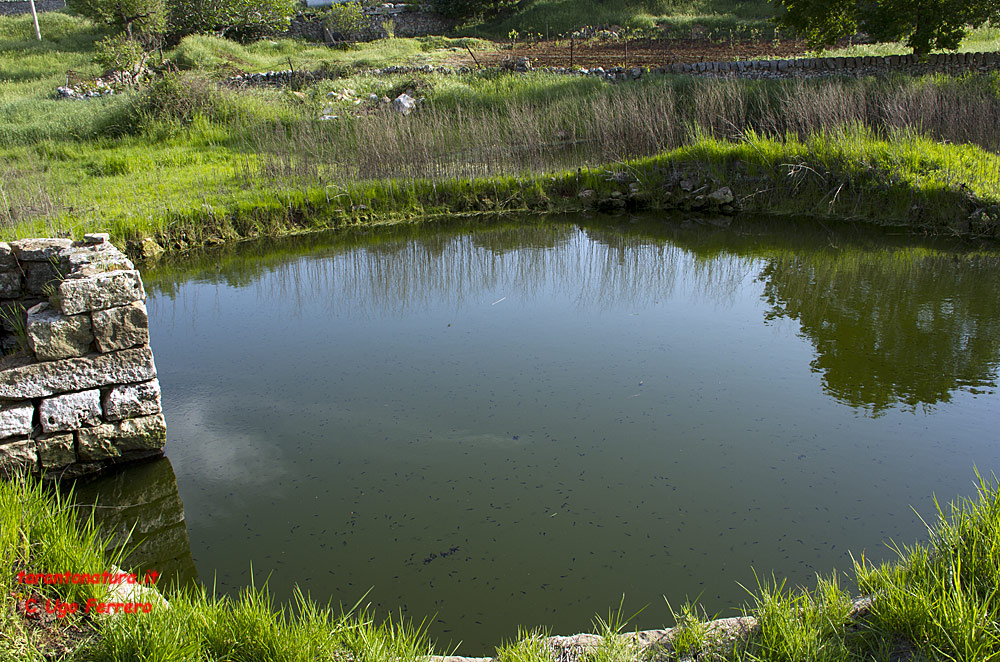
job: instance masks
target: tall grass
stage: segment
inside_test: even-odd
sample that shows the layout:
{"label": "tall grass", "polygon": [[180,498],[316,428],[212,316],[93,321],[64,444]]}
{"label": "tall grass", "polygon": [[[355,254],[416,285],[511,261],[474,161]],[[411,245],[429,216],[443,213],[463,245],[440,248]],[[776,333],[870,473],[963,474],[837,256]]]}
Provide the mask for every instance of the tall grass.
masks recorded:
{"label": "tall grass", "polygon": [[[36,605],[41,611],[45,611],[45,599],[57,600],[82,605],[89,599],[103,600],[106,587],[98,584],[26,584],[18,579],[19,573],[99,573],[109,570],[109,564],[117,559],[105,560],[95,529],[89,522],[80,527],[71,500],[45,487],[38,481],[16,474],[8,481],[0,479],[0,659],[19,660],[41,660],[42,656],[37,632],[16,613],[16,606],[31,598],[39,600]],[[79,623],[80,615],[71,615],[60,623],[65,627]],[[49,634],[48,640],[58,640],[58,636]]]}
{"label": "tall grass", "polygon": [[[498,97],[488,89],[477,90],[491,103],[485,104],[469,91],[442,94],[417,116],[405,117],[390,113],[374,113],[334,123],[306,122],[293,125],[259,125],[243,133],[244,152],[260,156],[247,170],[247,183],[259,176],[265,180],[338,181],[469,178],[543,172],[634,159],[689,145],[706,138],[742,142],[750,136],[803,142],[818,136],[843,136],[846,129],[884,142],[902,134],[924,135],[938,142],[977,145],[992,152],[1000,148],[1000,100],[996,79],[971,78],[958,80],[933,77],[834,81],[755,81],[664,78],[638,85],[594,88],[586,80],[543,103],[534,98],[529,84]],[[917,171],[930,169],[931,162],[908,164]]]}

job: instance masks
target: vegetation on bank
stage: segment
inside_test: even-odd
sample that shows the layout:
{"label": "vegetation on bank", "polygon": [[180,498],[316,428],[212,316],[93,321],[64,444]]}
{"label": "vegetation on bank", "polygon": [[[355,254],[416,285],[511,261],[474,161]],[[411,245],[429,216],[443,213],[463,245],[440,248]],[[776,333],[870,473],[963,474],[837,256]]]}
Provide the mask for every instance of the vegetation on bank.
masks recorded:
{"label": "vegetation on bank", "polygon": [[[103,572],[119,558],[102,559],[103,541],[98,538],[91,520],[78,521],[72,501],[28,478],[17,478],[0,484],[0,659],[39,660],[58,656],[64,660],[117,661],[136,660],[415,660],[436,651],[422,627],[401,619],[378,619],[368,609],[323,607],[299,593],[293,606],[277,606],[265,588],[248,587],[237,597],[214,597],[205,591],[172,589],[167,595],[171,607],[110,618],[85,614],[84,609],[60,619],[50,615],[29,617],[24,609],[28,600],[86,604],[87,599],[106,600],[101,584],[56,584],[29,586],[18,580],[18,573]],[[732,649],[719,645],[703,611],[688,603],[675,613],[674,655],[714,653],[716,659],[767,662],[805,662],[900,659],[900,655],[921,655],[928,659],[983,661],[1000,655],[1000,591],[1000,494],[996,480],[978,479],[975,498],[962,498],[939,510],[925,543],[897,548],[899,560],[876,566],[858,558],[854,567],[855,582],[866,599],[854,602],[835,577],[818,577],[815,589],[791,589],[778,579],[760,580],[742,614],[756,619],[756,627]],[[646,656],[626,636],[629,626],[620,609],[593,623],[605,640],[583,656],[589,662],[622,662]],[[496,658],[505,662],[546,662],[552,658],[539,631],[525,631],[522,637],[498,648]]]}
{"label": "vegetation on bank", "polygon": [[[88,21],[57,13],[43,15],[43,42],[32,39],[30,17],[0,18],[0,198],[0,237],[110,230],[119,242],[153,237],[174,248],[247,236],[406,219],[433,214],[631,208],[698,208],[677,189],[677,175],[689,175],[714,190],[729,185],[742,209],[859,218],[938,231],[993,234],[999,200],[996,124],[1000,123],[1000,76],[751,81],[647,75],[643,80],[613,86],[595,78],[475,72],[464,75],[418,74],[374,75],[357,70],[391,62],[441,62],[464,42],[439,38],[386,41],[343,52],[288,40],[242,45],[216,37],[192,36],[162,55],[178,69],[142,89],[78,102],[54,100],[53,87],[64,82],[66,66],[94,73],[93,44],[103,34]],[[297,69],[329,67],[339,76],[298,90],[226,88],[215,83],[236,70],[279,68],[284,63]],[[416,113],[402,117],[368,96],[393,98],[403,91],[425,100]]]}

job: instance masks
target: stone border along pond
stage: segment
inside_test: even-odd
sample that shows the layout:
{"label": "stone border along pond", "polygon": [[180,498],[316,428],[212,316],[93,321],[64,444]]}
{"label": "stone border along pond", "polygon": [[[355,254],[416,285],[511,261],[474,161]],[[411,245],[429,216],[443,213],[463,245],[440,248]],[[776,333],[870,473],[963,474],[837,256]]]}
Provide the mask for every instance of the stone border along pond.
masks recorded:
{"label": "stone border along pond", "polygon": [[107,233],[87,234],[83,243],[65,239],[23,239],[0,245],[0,348],[9,353],[0,360],[0,476],[25,471],[51,478],[76,477],[97,472],[117,463],[162,455],[166,432],[153,356],[149,345],[148,322],[143,284],[132,262],[110,243]]}

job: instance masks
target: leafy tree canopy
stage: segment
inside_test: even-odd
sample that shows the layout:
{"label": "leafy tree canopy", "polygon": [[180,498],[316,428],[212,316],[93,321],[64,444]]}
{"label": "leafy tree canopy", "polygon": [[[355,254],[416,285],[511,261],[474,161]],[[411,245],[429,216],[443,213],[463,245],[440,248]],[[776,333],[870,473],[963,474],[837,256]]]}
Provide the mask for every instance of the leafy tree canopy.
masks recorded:
{"label": "leafy tree canopy", "polygon": [[807,39],[811,47],[820,48],[830,45],[839,39],[861,31],[880,41],[904,41],[917,55],[924,55],[934,49],[957,49],[970,27],[978,27],[988,22],[1000,23],[1000,0],[775,0],[779,13],[777,20],[780,26],[792,29]]}
{"label": "leafy tree canopy", "polygon": [[196,33],[212,33],[245,42],[260,38],[269,33],[286,28],[291,17],[300,7],[298,0],[170,0],[169,32],[174,38]]}
{"label": "leafy tree canopy", "polygon": [[162,34],[166,27],[167,9],[166,0],[67,0],[67,5],[72,11],[127,33],[129,37],[148,36]]}

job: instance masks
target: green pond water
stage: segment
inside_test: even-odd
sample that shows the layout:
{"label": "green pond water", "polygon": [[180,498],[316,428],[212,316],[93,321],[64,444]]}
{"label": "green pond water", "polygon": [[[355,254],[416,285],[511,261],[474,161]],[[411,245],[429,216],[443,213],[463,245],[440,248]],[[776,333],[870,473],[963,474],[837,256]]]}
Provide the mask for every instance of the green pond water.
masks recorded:
{"label": "green pond water", "polygon": [[297,583],[319,600],[353,604],[363,596],[380,610],[428,620],[432,638],[470,655],[486,653],[524,624],[566,634],[590,630],[593,617],[623,603],[626,614],[644,608],[630,627],[672,626],[667,604],[697,598],[711,614],[731,615],[760,577],[788,577],[790,584],[810,585],[816,572],[848,571],[854,557],[892,559],[887,543],[922,540],[934,500],[973,494],[974,467],[986,475],[1000,467],[1000,403],[995,392],[1000,343],[1000,252],[956,242],[930,243],[869,231],[750,219],[725,227],[678,218],[618,218],[522,219],[461,225],[435,225],[247,244],[167,263],[145,273],[151,333],[168,425],[167,460],[133,468],[85,487],[83,498],[99,498],[98,518],[120,535],[138,521],[136,562],[234,594],[252,578],[286,600]]}

